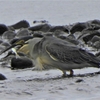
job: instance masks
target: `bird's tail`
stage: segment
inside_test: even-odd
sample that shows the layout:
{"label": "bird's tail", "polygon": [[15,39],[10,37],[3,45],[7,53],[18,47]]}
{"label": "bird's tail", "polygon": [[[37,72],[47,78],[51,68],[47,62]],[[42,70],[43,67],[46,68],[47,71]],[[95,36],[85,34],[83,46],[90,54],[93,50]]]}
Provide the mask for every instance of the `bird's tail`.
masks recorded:
{"label": "bird's tail", "polygon": [[93,67],[100,68],[100,60],[96,59],[98,60],[90,61],[90,62]]}

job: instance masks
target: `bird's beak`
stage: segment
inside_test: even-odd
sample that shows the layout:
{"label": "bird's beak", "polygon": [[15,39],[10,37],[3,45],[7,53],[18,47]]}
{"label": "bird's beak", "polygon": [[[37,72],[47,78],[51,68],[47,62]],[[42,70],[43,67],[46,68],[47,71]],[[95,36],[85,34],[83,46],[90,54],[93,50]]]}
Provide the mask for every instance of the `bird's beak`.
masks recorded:
{"label": "bird's beak", "polygon": [[12,51],[9,51],[7,55],[4,57],[2,58],[4,59],[8,57],[13,54]]}
{"label": "bird's beak", "polygon": [[18,46],[18,45],[22,46],[26,43],[25,42],[24,40],[19,40],[19,41],[13,44],[9,47],[1,52],[0,55],[14,47]]}

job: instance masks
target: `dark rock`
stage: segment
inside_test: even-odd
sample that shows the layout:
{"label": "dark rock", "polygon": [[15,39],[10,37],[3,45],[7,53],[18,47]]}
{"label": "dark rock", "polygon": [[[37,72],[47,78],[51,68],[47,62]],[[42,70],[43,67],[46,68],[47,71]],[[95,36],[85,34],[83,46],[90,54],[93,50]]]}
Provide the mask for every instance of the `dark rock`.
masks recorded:
{"label": "dark rock", "polygon": [[29,59],[25,57],[19,58],[13,57],[11,60],[11,69],[21,69],[33,67],[33,62]]}
{"label": "dark rock", "polygon": [[1,35],[6,31],[8,31],[8,27],[4,24],[0,24],[0,35]]}
{"label": "dark rock", "polygon": [[0,80],[4,80],[7,79],[4,75],[0,73]]}
{"label": "dark rock", "polygon": [[30,27],[30,26],[29,22],[25,20],[22,20],[12,25],[9,26],[12,27],[15,29],[26,28]]}
{"label": "dark rock", "polygon": [[80,79],[76,80],[76,84],[77,83],[83,82],[83,79]]}
{"label": "dark rock", "polygon": [[76,32],[80,32],[86,28],[87,27],[86,23],[76,23],[75,26],[74,24],[70,30],[71,34],[74,34]]}
{"label": "dark rock", "polygon": [[50,30],[51,26],[52,25],[46,24],[42,24],[34,26],[27,28],[32,31],[37,31],[48,32]]}

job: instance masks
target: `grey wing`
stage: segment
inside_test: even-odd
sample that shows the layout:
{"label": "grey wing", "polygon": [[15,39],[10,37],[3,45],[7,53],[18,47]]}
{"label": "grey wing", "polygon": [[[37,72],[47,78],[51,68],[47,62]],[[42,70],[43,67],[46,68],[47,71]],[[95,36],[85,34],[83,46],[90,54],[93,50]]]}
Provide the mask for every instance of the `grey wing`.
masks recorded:
{"label": "grey wing", "polygon": [[46,46],[46,50],[49,55],[53,60],[67,63],[80,63],[78,64],[85,62],[86,62],[87,58],[88,57],[83,57],[83,56],[80,52],[79,48],[71,46],[69,46],[62,44],[58,43],[60,44],[56,43],[54,43]]}

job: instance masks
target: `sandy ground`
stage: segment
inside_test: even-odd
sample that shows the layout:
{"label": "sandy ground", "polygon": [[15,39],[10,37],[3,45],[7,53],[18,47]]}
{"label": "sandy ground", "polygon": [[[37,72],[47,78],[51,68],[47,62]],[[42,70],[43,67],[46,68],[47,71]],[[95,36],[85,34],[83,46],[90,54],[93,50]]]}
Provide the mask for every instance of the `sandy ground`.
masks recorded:
{"label": "sandy ground", "polygon": [[[52,70],[39,72],[35,71],[30,70],[32,69],[16,70],[12,70],[9,68],[2,68],[2,63],[1,65],[0,72],[6,76],[8,80],[0,81],[0,100],[100,100],[100,74],[91,76],[79,77],[65,78],[61,78],[62,72],[58,70]],[[99,15],[100,9],[100,1],[98,0],[70,0],[19,0],[13,1],[9,0],[4,0],[0,1],[0,22],[6,24],[6,25],[10,25],[24,19],[29,21],[29,22],[32,26],[32,21],[35,20],[45,20],[49,21],[50,24],[55,25],[65,25],[77,22],[81,22],[90,20],[95,19],[99,19],[100,17],[100,13]],[[100,69],[90,68],[86,68],[79,70],[75,70],[75,75],[79,74],[90,73],[96,72],[100,70]],[[81,83],[76,81],[81,80]]]}
{"label": "sandy ground", "polygon": [[[22,99],[29,100],[65,100],[63,99],[72,100],[99,100],[100,98],[100,78],[100,74],[91,76],[79,77],[63,78],[61,77],[62,73],[61,71],[57,70],[41,71],[43,72],[32,71],[31,69],[17,70],[11,70],[8,68],[2,68],[2,69],[4,73],[7,78],[8,79],[4,81],[0,81],[0,96],[2,99],[3,100],[18,100]],[[79,74],[83,75],[81,74],[92,72],[90,73],[99,71],[98,69],[90,68],[84,68],[86,69],[76,70],[75,71],[75,75]],[[82,81],[80,82],[76,82],[80,80]]]}

